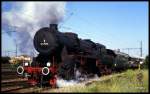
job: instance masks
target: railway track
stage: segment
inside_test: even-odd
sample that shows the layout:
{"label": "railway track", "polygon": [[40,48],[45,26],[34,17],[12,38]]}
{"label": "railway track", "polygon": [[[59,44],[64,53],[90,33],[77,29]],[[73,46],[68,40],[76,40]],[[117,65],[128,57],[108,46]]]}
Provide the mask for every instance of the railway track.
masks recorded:
{"label": "railway track", "polygon": [[1,71],[1,75],[2,73],[1,78],[1,91],[2,93],[9,92],[24,88],[28,87],[27,83],[27,79],[22,79],[18,78],[18,75],[17,77],[15,66],[14,68],[11,64],[7,63],[8,64],[2,64]]}
{"label": "railway track", "polygon": [[9,67],[2,67],[2,72],[1,70],[2,75],[1,86],[1,91],[2,93],[6,93],[17,90],[24,88],[27,88],[28,87],[27,83],[27,79],[23,79],[19,78],[18,77],[15,71],[11,68],[10,69],[10,65],[7,66]]}
{"label": "railway track", "polygon": [[1,75],[2,73],[1,78],[2,78],[1,81],[1,93],[32,93],[41,92],[43,90],[50,89],[50,87],[42,88],[36,86],[32,86],[27,83],[27,79],[18,78],[20,77],[17,75],[15,67],[12,67],[11,64],[2,64],[1,71]]}
{"label": "railway track", "polygon": [[49,87],[45,87],[41,88],[36,86],[29,85],[28,83],[24,83],[20,82],[22,83],[17,85],[11,86],[7,86],[2,88],[1,91],[1,92],[6,93],[33,93],[42,92],[44,90],[52,89]]}
{"label": "railway track", "polygon": [[43,90],[52,89],[49,87],[45,88],[35,87],[25,87],[27,88],[24,87],[22,88],[11,91],[8,92],[11,93],[39,93],[43,91]]}
{"label": "railway track", "polygon": [[32,86],[27,83],[27,79],[15,78],[17,79],[6,79],[1,81],[1,92],[4,93],[25,93],[36,92],[37,89],[39,89],[39,87]]}
{"label": "railway track", "polygon": [[[14,68],[12,72],[9,67],[8,67],[3,68],[2,66],[2,73],[1,88],[1,92],[4,93],[42,93],[51,92],[52,88],[48,87],[41,88],[36,86],[32,86],[27,83],[27,79],[23,79],[18,77],[14,70]],[[96,81],[101,81],[106,80],[106,78],[104,80],[103,77],[100,79],[94,79],[87,81],[82,82],[79,84],[77,85],[87,86],[92,83]],[[57,88],[53,89],[55,91],[53,92],[57,91],[60,91],[64,89],[62,88]],[[116,74],[118,75],[114,75],[113,77],[115,76],[119,76],[123,74]],[[108,75],[110,76],[107,79],[113,78],[112,77],[112,75]]]}

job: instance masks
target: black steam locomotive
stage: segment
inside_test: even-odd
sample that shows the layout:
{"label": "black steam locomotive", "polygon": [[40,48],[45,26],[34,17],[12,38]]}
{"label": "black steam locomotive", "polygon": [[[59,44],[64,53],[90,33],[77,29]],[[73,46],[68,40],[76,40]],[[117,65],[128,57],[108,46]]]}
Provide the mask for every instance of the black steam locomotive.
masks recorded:
{"label": "black steam locomotive", "polygon": [[129,57],[128,55],[124,55],[117,53],[110,49],[105,49],[107,48],[103,45],[98,43],[95,43],[88,39],[79,39],[77,34],[70,32],[59,32],[57,26],[57,24],[50,24],[50,27],[44,27],[37,31],[34,37],[34,45],[35,49],[39,52],[38,56],[34,59],[30,66],[29,64],[24,64],[24,66],[19,66],[17,69],[18,74],[20,74],[26,77],[28,77],[29,83],[33,84],[34,85],[39,85],[48,84],[53,87],[57,86],[56,85],[56,81],[58,77],[61,78],[68,80],[77,78],[76,77],[76,71],[79,71],[81,75],[80,76],[86,75],[86,77],[89,77],[95,74],[99,75],[98,76],[110,74],[113,72],[111,71],[118,70],[127,69],[128,65]]}

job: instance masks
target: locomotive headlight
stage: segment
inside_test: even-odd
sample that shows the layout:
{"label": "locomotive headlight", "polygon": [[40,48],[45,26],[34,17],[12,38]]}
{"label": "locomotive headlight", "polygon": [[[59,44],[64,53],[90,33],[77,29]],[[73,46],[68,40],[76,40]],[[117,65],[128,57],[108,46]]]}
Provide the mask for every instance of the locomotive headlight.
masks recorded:
{"label": "locomotive headlight", "polygon": [[49,62],[47,62],[47,67],[50,67],[51,65],[51,63]]}
{"label": "locomotive headlight", "polygon": [[142,60],[141,62],[140,60],[140,64],[143,64]]}
{"label": "locomotive headlight", "polygon": [[25,62],[25,66],[28,66],[28,62]]}
{"label": "locomotive headlight", "polygon": [[116,68],[116,63],[114,65]]}

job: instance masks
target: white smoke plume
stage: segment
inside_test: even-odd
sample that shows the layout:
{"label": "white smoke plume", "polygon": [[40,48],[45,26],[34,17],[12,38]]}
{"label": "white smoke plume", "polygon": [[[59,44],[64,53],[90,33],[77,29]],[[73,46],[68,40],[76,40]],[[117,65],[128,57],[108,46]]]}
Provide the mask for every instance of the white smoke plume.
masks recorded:
{"label": "white smoke plume", "polygon": [[58,87],[63,87],[72,86],[76,84],[81,81],[82,77],[81,79],[81,74],[79,70],[76,70],[75,73],[75,79],[69,80],[65,80],[61,78],[57,77],[57,82],[56,83]]}
{"label": "white smoke plume", "polygon": [[37,30],[43,27],[48,27],[50,23],[59,23],[64,20],[63,19],[65,15],[65,9],[66,3],[64,2],[14,2],[13,5],[12,9],[10,11],[2,12],[2,29],[6,31],[8,30],[15,31],[16,31],[17,35],[15,40],[16,40],[19,46],[19,48],[20,52],[25,54],[29,55],[33,54],[35,50],[33,46],[33,38]]}
{"label": "white smoke plume", "polygon": [[76,80],[68,80],[70,81],[62,79],[58,78],[57,77],[57,82],[56,83],[59,88],[62,87],[72,86],[78,83],[78,81]]}
{"label": "white smoke plume", "polygon": [[82,73],[78,70],[76,70],[75,73],[75,79],[69,80],[65,80],[61,78],[57,77],[57,83],[56,81],[57,87],[62,88],[60,87],[64,87],[73,86],[81,84],[83,85],[89,82],[90,81],[95,81],[99,79],[100,78],[96,75],[98,74],[93,75],[93,77],[87,77],[87,75],[81,74]]}
{"label": "white smoke plume", "polygon": [[75,79],[69,80],[65,80],[61,78],[57,77],[57,82],[56,83],[59,88],[61,87],[65,87],[72,86],[78,83],[80,78],[81,78],[81,74],[79,70],[76,70],[75,73]]}

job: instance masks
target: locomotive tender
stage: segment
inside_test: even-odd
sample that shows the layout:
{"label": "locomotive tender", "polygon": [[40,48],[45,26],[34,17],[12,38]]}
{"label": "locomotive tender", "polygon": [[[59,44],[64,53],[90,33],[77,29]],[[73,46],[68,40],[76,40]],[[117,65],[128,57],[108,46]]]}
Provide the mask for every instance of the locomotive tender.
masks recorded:
{"label": "locomotive tender", "polygon": [[125,69],[128,64],[128,60],[129,56],[123,57],[118,57],[121,56],[125,56],[114,52],[114,51],[110,49],[105,49],[107,48],[103,45],[98,43],[95,43],[88,39],[80,39],[77,34],[70,32],[59,32],[57,26],[57,24],[50,24],[50,27],[44,27],[37,31],[34,37],[34,45],[35,49],[39,52],[38,56],[34,59],[30,66],[27,61],[24,65],[25,66],[19,66],[17,69],[18,74],[19,74],[28,78],[29,83],[33,85],[45,85],[45,84],[49,85],[53,87],[56,87],[56,83],[57,77],[62,78],[67,80],[74,79],[75,79],[77,69],[81,74],[81,76],[84,75],[91,77],[89,76],[96,74],[99,76],[104,75],[110,74],[116,69]]}

